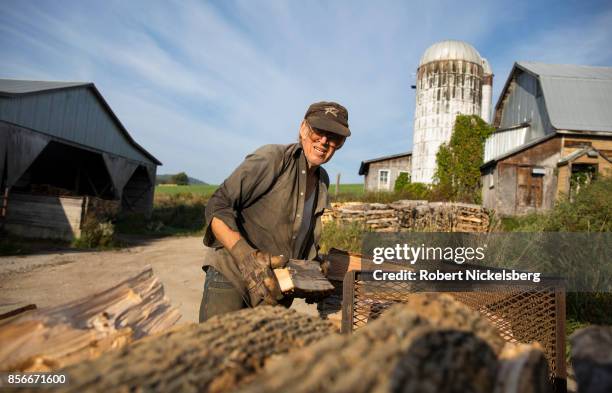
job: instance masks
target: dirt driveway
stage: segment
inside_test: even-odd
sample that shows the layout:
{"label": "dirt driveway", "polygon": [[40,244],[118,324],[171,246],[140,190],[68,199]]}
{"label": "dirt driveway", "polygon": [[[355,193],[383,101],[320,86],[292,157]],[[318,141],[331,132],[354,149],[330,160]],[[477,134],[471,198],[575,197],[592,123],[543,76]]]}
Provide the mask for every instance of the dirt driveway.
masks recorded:
{"label": "dirt driveway", "polygon": [[[197,322],[203,284],[205,275],[201,268],[204,251],[201,237],[171,237],[151,240],[138,239],[136,246],[114,251],[84,252],[71,250],[43,252],[28,256],[0,257],[0,307],[12,304],[35,303],[39,308],[57,305],[106,289],[129,277],[149,264],[153,267],[154,274],[162,281],[166,293],[173,305],[179,308],[182,315],[180,322]],[[295,300],[294,307],[301,311],[316,312],[302,302]]]}

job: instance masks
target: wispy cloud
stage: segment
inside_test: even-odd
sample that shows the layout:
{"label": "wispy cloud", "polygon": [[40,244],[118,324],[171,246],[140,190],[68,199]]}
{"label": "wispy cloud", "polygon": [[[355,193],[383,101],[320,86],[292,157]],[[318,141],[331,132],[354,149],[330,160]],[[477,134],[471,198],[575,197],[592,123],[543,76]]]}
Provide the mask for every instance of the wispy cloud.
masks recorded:
{"label": "wispy cloud", "polygon": [[501,21],[523,26],[532,17],[529,1],[508,4],[484,1],[447,2],[361,1],[236,1],[202,2],[198,1],[132,2],[115,1],[108,3],[5,0],[0,15],[0,51],[5,55],[0,65],[0,77],[94,81],[136,140],[164,163],[161,173],[183,171],[209,182],[220,183],[248,152],[265,143],[293,143],[299,124],[308,105],[316,100],[338,100],[349,108],[353,136],[327,167],[333,178],[340,171],[344,181],[360,182],[357,172],[361,160],[411,149],[414,91],[410,89],[420,56],[429,45],[441,39],[461,39],[470,42],[493,63],[498,87],[504,80],[514,59],[609,64],[610,11],[582,15],[591,23],[580,24],[560,19],[553,29],[548,23],[531,23],[525,34],[513,36]]}

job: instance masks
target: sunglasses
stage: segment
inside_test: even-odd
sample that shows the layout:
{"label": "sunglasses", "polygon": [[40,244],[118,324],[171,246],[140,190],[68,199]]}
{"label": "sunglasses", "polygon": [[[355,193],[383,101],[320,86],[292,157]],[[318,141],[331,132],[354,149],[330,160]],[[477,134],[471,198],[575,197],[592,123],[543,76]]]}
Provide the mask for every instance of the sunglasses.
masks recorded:
{"label": "sunglasses", "polygon": [[337,149],[341,148],[345,140],[345,137],[331,132],[321,130],[313,127],[307,122],[306,123],[310,131],[309,134],[309,138],[312,142],[316,142],[320,141],[324,136],[328,145],[333,148]]}

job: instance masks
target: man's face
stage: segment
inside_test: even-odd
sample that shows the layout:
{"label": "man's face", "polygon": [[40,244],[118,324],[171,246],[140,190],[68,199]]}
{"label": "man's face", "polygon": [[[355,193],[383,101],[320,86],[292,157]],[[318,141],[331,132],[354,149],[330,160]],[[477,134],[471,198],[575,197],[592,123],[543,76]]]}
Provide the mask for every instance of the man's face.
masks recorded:
{"label": "man's face", "polygon": [[315,129],[310,126],[307,121],[303,121],[300,130],[302,145],[305,155],[310,167],[314,167],[319,166],[329,161],[332,157],[336,150],[340,148],[344,142],[345,138],[336,134]]}

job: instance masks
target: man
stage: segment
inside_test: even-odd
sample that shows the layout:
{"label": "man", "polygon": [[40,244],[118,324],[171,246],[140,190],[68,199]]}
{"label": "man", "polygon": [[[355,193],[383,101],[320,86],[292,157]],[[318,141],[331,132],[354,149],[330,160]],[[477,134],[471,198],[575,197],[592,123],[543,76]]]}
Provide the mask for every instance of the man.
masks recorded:
{"label": "man", "polygon": [[262,304],[291,304],[292,299],[283,298],[272,269],[284,266],[289,259],[317,259],[321,229],[320,216],[328,205],[329,177],[321,165],[329,161],[350,134],[347,109],[335,102],[317,102],[309,107],[299,128],[299,143],[287,145],[265,145],[246,157],[212,196],[206,208],[206,219],[207,227],[204,237],[204,244],[209,247],[205,262],[206,277],[203,297],[200,309],[200,323],[212,316]]}

